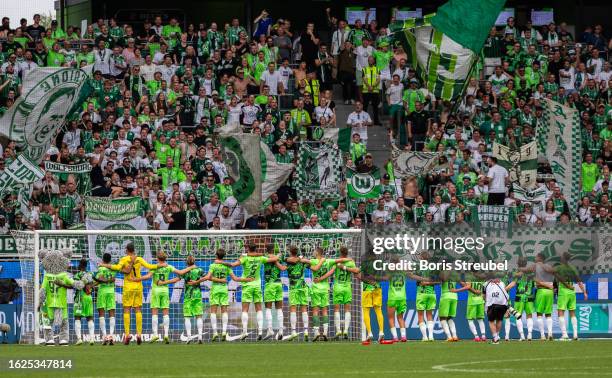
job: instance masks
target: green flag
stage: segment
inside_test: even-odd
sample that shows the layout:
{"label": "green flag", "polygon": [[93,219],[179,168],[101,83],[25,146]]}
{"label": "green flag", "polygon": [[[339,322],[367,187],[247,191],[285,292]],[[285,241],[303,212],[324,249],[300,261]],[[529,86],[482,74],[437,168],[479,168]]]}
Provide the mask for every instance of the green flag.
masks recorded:
{"label": "green flag", "polygon": [[320,126],[314,126],[313,130],[312,135],[313,140],[318,141],[322,141],[330,143],[337,145],[340,150],[344,152],[350,152],[351,134],[351,127],[337,128],[330,127],[328,128],[324,128]]}
{"label": "green flag", "polygon": [[224,159],[228,168],[229,175],[234,181],[232,185],[232,189],[233,195],[236,199],[248,212],[252,214],[256,213],[260,210],[262,202],[262,191],[260,145],[260,136],[252,134],[236,134],[231,136],[220,138],[223,151]]}
{"label": "green flag", "polygon": [[262,185],[262,200],[265,202],[280,186],[284,184],[294,170],[294,164],[278,163],[270,149],[264,142],[260,142],[261,175]]}
{"label": "green flag", "polygon": [[346,173],[347,181],[347,188],[349,197],[354,198],[379,198],[381,189],[380,184],[381,173],[380,175],[380,169],[376,168],[368,172],[360,173],[351,169],[347,169]]}
{"label": "green flag", "polygon": [[[451,0],[438,9],[436,14],[421,20],[405,21],[401,29],[394,33],[394,39],[402,44],[409,58],[408,61],[417,69],[417,74],[425,84],[426,88],[438,98],[451,101],[461,96],[472,67],[475,62],[487,36],[506,0]],[[397,25],[391,28],[398,30]]]}

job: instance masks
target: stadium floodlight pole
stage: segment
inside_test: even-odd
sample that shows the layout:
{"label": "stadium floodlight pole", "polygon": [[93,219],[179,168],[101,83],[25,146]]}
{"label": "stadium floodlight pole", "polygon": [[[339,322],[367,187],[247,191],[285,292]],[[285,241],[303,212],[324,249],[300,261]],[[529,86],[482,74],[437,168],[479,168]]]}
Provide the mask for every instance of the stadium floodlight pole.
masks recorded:
{"label": "stadium floodlight pole", "polygon": [[[34,246],[33,250],[34,256],[34,306],[33,310],[34,316],[34,323],[33,327],[34,333],[34,344],[38,345],[43,338],[39,338],[40,334],[40,313],[38,310],[40,299],[40,271],[39,262],[40,240],[40,235],[36,230],[34,233]],[[24,320],[28,316],[24,316]]]}

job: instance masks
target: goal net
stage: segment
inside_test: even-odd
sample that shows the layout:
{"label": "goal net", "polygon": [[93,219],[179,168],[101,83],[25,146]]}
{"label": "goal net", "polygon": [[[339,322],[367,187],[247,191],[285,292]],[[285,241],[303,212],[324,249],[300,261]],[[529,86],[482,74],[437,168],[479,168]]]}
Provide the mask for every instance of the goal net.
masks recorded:
{"label": "goal net", "polygon": [[[255,245],[259,253],[265,253],[266,246],[273,245],[275,254],[281,255],[281,265],[288,266],[284,259],[288,257],[290,246],[296,246],[304,259],[314,258],[316,247],[322,248],[325,259],[338,259],[341,247],[348,248],[348,254],[359,268],[365,245],[363,230],[266,230],[200,231],[68,230],[64,231],[17,231],[13,233],[19,255],[22,277],[22,317],[26,323],[22,330],[21,343],[36,344],[44,342],[43,327],[51,327],[40,310],[39,295],[45,273],[39,252],[46,250],[70,250],[72,254],[69,275],[74,276],[77,272],[80,259],[87,260],[87,270],[96,276],[104,254],[109,252],[113,265],[125,256],[126,246],[132,243],[138,256],[150,263],[156,263],[156,252],[163,251],[168,256],[167,263],[177,269],[185,269],[187,256],[194,256],[196,266],[207,273],[219,247],[226,251],[225,261],[236,261],[247,252],[247,245]],[[281,271],[282,295],[282,314],[272,305],[272,311],[266,311],[265,300],[262,304],[262,314],[256,314],[254,305],[249,305],[247,341],[257,341],[259,321],[263,315],[263,334],[271,327],[277,339],[279,329],[284,329],[283,340],[287,341],[297,317],[298,340],[304,340],[304,323],[309,324],[308,333],[311,341],[315,335],[314,326],[322,331],[324,322],[329,326],[328,338],[362,340],[361,285],[355,275],[339,270],[330,277],[328,316],[314,316],[310,304],[314,272],[306,267],[304,275],[308,305],[297,311],[295,316],[290,315],[288,271]],[[195,341],[198,335],[197,319],[191,318],[192,331],[188,333],[184,319],[183,304],[186,282],[182,279],[169,285],[169,339],[174,342]],[[238,340],[243,328],[242,301],[242,284],[230,279],[228,283],[229,301],[227,321],[227,341]],[[164,330],[162,309],[157,316],[158,329],[154,331],[151,309],[152,279],[143,281],[142,322],[143,341],[150,341],[154,334],[163,339]],[[124,336],[124,321],[122,297],[126,276],[119,271],[115,278],[115,308],[113,340],[120,343]],[[104,334],[111,335],[110,313],[105,312],[101,323],[98,311],[99,282],[91,294],[93,299],[94,342],[102,342]],[[337,274],[344,274],[351,282],[351,303],[340,306],[339,311],[334,311],[333,289]],[[200,284],[203,307],[203,342],[211,341],[212,329],[210,305],[211,281],[205,281]],[[67,299],[70,342],[76,342],[75,323],[75,290],[67,289]],[[89,340],[88,321],[84,316],[80,323],[84,342]],[[136,313],[130,311],[131,335],[136,335]],[[218,332],[221,336],[223,317],[219,311],[216,316]],[[260,271],[262,292],[265,298],[264,266]],[[242,265],[232,268],[236,276],[242,276]],[[169,278],[181,277],[172,273]],[[142,276],[148,271],[142,268]],[[282,328],[279,321],[282,315]],[[346,327],[348,335],[343,334]]]}

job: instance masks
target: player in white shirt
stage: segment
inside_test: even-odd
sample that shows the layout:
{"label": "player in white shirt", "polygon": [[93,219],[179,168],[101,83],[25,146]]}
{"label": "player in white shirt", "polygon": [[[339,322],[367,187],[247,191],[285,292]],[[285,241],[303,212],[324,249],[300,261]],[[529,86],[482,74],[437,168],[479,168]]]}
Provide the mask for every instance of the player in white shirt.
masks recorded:
{"label": "player in white shirt", "polygon": [[368,133],[367,132],[367,127],[373,124],[372,120],[370,116],[367,112],[363,111],[363,104],[359,101],[355,101],[355,111],[349,114],[347,121],[347,126],[352,128],[351,134],[359,133],[362,143],[367,146]]}

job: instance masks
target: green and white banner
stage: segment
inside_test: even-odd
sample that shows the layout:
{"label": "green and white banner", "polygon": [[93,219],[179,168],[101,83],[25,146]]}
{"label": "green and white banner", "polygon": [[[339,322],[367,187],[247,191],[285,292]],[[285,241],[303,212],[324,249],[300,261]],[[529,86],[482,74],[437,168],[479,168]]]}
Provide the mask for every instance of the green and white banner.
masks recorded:
{"label": "green and white banner", "polygon": [[232,185],[233,195],[236,199],[250,214],[254,214],[260,211],[262,204],[262,173],[260,149],[260,136],[253,134],[249,134],[239,133],[220,138],[224,160],[228,168],[229,176],[235,181]]}
{"label": "green and white banner", "polygon": [[506,0],[450,0],[439,8],[435,15],[419,21],[408,20],[403,23],[402,28],[394,34],[394,39],[402,44],[411,62],[411,66],[416,68],[417,74],[425,84],[426,88],[438,98],[445,100],[454,100],[461,96],[471,70],[481,50],[487,36]]}
{"label": "green and white banner", "polygon": [[337,146],[341,151],[346,152],[350,152],[351,134],[351,128],[349,127],[340,128],[328,127],[324,128],[319,126],[314,126],[312,134],[313,140],[318,141],[322,141],[327,143],[331,143]]}
{"label": "green and white banner", "polygon": [[[116,199],[93,197],[87,197],[85,200],[86,212],[86,230],[147,230],[148,226],[146,219],[142,216],[140,198],[136,197]],[[96,262],[100,261],[104,253],[111,253],[114,262],[120,259],[125,253],[125,248],[128,243],[133,242],[135,246],[137,254],[150,261],[151,255],[148,238],[140,235],[131,237],[127,237],[124,235],[88,235],[88,241],[89,257],[92,261]]]}
{"label": "green and white banner", "polygon": [[277,191],[279,187],[285,183],[293,171],[295,164],[278,163],[270,149],[264,142],[260,142],[261,175],[262,183],[262,202],[265,202],[271,195]]}
{"label": "green and white banner", "polygon": [[347,169],[346,173],[347,183],[347,193],[350,198],[356,199],[379,198],[381,194],[381,189],[380,182],[381,174],[380,169],[376,168],[368,172],[361,173],[351,169]]}
{"label": "green and white banner", "polygon": [[20,154],[0,175],[0,192],[9,191],[22,187],[27,186],[44,177],[44,171],[33,162],[25,154]]}
{"label": "green and white banner", "polygon": [[17,150],[23,153],[36,164],[41,162],[60,128],[64,126],[67,116],[70,115],[75,106],[80,104],[86,96],[84,88],[87,84],[92,65],[83,69],[75,68],[62,68],[38,67],[28,72],[23,81],[22,94],[11,108],[0,120],[0,134],[11,140],[16,142]]}
{"label": "green and white banner", "polygon": [[[493,230],[467,225],[446,225],[434,226],[422,224],[418,225],[390,225],[369,227],[366,231],[369,240],[373,245],[380,244],[382,238],[395,238],[406,234],[411,244],[400,249],[395,248],[386,251],[402,259],[417,260],[419,252],[426,249],[433,255],[430,261],[451,261],[459,259],[468,262],[485,262],[489,260],[497,262],[508,261],[508,269],[512,271],[517,268],[519,258],[524,257],[531,263],[540,252],[544,255],[546,263],[553,265],[559,264],[561,256],[565,253],[570,253],[570,264],[583,274],[608,273],[612,272],[612,223],[599,227],[588,227],[572,224],[547,227],[519,226],[515,225],[511,228]],[[473,241],[481,236],[482,248]]]}
{"label": "green and white banner", "polygon": [[317,148],[311,147],[307,143],[303,143],[300,147],[298,159],[296,188],[298,199],[303,200],[307,199],[311,201],[318,199],[338,200],[340,198],[339,183],[341,180],[341,170],[342,160],[338,149],[330,144],[323,144]]}
{"label": "green and white banner", "polygon": [[512,183],[512,189],[514,194],[514,198],[524,203],[528,202],[534,205],[534,209],[541,209],[546,199],[546,194],[547,192],[545,187],[539,187],[533,190],[528,190],[522,187],[516,183]]}
{"label": "green and white banner", "polygon": [[138,197],[121,198],[113,199],[101,197],[85,197],[85,214],[88,219],[115,221],[122,221],[129,220],[142,215],[141,199]]}
{"label": "green and white banner", "polygon": [[433,152],[426,152],[404,151],[398,149],[394,149],[391,154],[393,165],[394,173],[396,177],[401,178],[415,176],[419,176],[432,170],[438,163],[439,153]]}
{"label": "green and white banner", "polygon": [[532,188],[536,185],[537,169],[537,146],[535,141],[534,141],[520,147],[520,149],[512,149],[496,142],[493,145],[493,156],[497,158],[499,164],[508,170],[509,176],[511,182],[518,182],[523,188]]}
{"label": "green and white banner", "polygon": [[45,161],[45,170],[54,174],[59,177],[61,181],[66,181],[71,174],[76,179],[78,193],[82,195],[88,195],[91,190],[91,181],[90,177],[91,165],[87,162],[79,164],[63,164],[49,161]]}
{"label": "green and white banner", "polygon": [[580,199],[581,166],[582,158],[582,143],[581,139],[579,111],[575,109],[567,107],[557,102],[544,98],[542,103],[544,110],[543,116],[545,125],[548,129],[548,137],[546,146],[545,155],[550,165],[558,185],[568,203],[571,212],[575,212]]}

